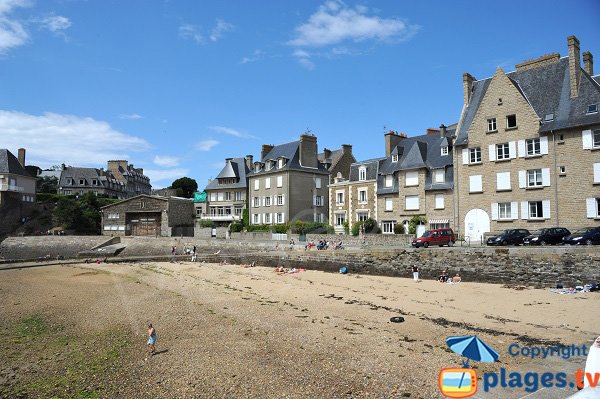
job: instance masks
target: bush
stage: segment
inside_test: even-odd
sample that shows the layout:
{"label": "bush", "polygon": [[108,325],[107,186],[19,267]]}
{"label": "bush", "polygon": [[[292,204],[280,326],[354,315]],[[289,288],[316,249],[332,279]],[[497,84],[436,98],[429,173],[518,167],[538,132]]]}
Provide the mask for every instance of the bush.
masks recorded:
{"label": "bush", "polygon": [[271,225],[263,224],[254,224],[246,226],[246,230],[249,232],[256,231],[268,231],[271,229]]}
{"label": "bush", "polygon": [[374,219],[370,218],[364,221],[359,221],[355,222],[352,226],[351,232],[353,236],[357,236],[360,234],[361,228],[364,224],[364,234],[377,234],[382,232],[377,225],[377,223]]}
{"label": "bush", "polygon": [[346,220],[343,224],[344,230],[344,232],[347,236],[349,233],[350,228],[349,226],[349,222],[347,221]]}
{"label": "bush", "polygon": [[353,223],[352,227],[351,232],[353,236],[358,236],[360,232],[360,229],[363,223],[363,221],[358,221],[354,223]]}
{"label": "bush", "polygon": [[299,220],[291,222],[290,227],[292,234],[306,234],[311,233],[320,234],[329,233],[333,233],[334,231],[333,227],[326,223],[314,222],[307,222]]}
{"label": "bush", "polygon": [[200,227],[209,228],[213,227],[214,224],[212,220],[205,219],[201,219],[199,225],[200,223]]}
{"label": "bush", "polygon": [[423,224],[425,223],[425,219],[424,217],[419,215],[415,215],[410,219],[409,224],[409,234],[416,234],[416,229],[418,225]]}
{"label": "bush", "polygon": [[49,193],[37,193],[36,196],[36,202],[47,203],[55,203],[59,201],[59,199],[63,197],[63,196],[57,194]]}
{"label": "bush", "polygon": [[242,225],[245,226],[249,226],[249,210],[248,208],[244,208],[242,212]]}
{"label": "bush", "polygon": [[277,224],[272,226],[272,232],[282,234],[286,234],[289,228],[288,224]]}
{"label": "bush", "polygon": [[231,223],[229,227],[230,232],[240,232],[243,230],[243,226],[242,223],[238,222],[233,222],[235,223]]}
{"label": "bush", "polygon": [[404,229],[402,224],[395,224],[394,229],[394,234],[404,234]]}

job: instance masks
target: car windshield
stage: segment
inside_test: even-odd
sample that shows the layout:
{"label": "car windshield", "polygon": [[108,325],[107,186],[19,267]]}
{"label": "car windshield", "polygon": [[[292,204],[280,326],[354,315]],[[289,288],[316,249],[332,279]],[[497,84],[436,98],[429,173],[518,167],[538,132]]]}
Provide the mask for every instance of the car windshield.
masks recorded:
{"label": "car windshield", "polygon": [[423,237],[428,237],[432,235],[432,232],[430,231],[425,231],[422,236]]}
{"label": "car windshield", "polygon": [[510,235],[515,233],[518,231],[511,229],[507,229],[509,230],[505,230],[502,234],[506,235]]}
{"label": "car windshield", "polygon": [[539,229],[535,231],[534,230],[533,235],[541,235],[545,233],[546,233],[546,229]]}
{"label": "car windshield", "polygon": [[576,231],[575,231],[574,235],[582,235],[587,233],[593,229],[591,228],[583,228]]}

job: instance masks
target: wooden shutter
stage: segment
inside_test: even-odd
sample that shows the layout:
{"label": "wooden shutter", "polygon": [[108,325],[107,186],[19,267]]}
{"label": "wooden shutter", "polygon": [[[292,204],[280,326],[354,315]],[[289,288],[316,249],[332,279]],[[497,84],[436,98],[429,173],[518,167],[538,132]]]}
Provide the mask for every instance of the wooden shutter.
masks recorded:
{"label": "wooden shutter", "polygon": [[518,156],[522,158],[526,156],[526,149],[525,140],[518,140]]}
{"label": "wooden shutter", "polygon": [[526,188],[527,184],[526,176],[526,172],[525,170],[521,170],[518,172],[519,180],[519,188]]}
{"label": "wooden shutter", "polygon": [[597,202],[596,198],[587,198],[586,201],[587,214],[587,218],[596,218],[598,214],[597,207]]}
{"label": "wooden shutter", "polygon": [[543,200],[542,203],[543,214],[542,217],[546,219],[549,219],[550,217],[550,200]]}
{"label": "wooden shutter", "polygon": [[542,171],[542,185],[545,186],[550,186],[550,172],[549,168],[543,168]]}
{"label": "wooden shutter", "polygon": [[592,131],[590,130],[584,130],[583,132],[582,130],[582,135],[583,149],[591,149],[593,145],[592,135]]}
{"label": "wooden shutter", "polygon": [[515,202],[511,202],[511,219],[516,220],[518,219],[518,202],[514,201]]}
{"label": "wooden shutter", "polygon": [[547,136],[544,136],[540,137],[540,150],[541,154],[546,155],[548,154],[548,138]]}
{"label": "wooden shutter", "polygon": [[465,149],[462,149],[462,164],[464,165],[469,164],[469,151],[467,148],[463,148]]}
{"label": "wooden shutter", "polygon": [[527,220],[528,219],[529,211],[528,202],[526,201],[522,201],[521,204],[521,219]]}
{"label": "wooden shutter", "polygon": [[495,202],[491,204],[491,208],[492,220],[498,220],[498,203],[495,203]]}
{"label": "wooden shutter", "polygon": [[490,144],[489,147],[489,160],[491,161],[495,161],[496,159],[496,147],[494,144]]}

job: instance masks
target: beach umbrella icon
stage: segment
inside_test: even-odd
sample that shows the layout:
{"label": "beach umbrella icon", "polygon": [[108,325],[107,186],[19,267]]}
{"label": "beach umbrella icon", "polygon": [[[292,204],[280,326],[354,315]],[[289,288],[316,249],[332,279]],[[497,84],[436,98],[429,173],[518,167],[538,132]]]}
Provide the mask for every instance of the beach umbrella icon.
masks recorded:
{"label": "beach umbrella icon", "polygon": [[498,352],[496,351],[476,336],[453,336],[447,338],[446,341],[448,347],[456,353],[462,355],[468,359],[464,367],[468,367],[468,360],[472,360],[482,362],[494,362],[498,360],[499,356]]}

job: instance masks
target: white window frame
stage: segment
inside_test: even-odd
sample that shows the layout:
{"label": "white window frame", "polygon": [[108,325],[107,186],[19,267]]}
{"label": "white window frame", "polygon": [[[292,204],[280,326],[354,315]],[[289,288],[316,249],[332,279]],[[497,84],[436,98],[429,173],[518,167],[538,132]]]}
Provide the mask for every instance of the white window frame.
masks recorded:
{"label": "white window frame", "polygon": [[508,142],[504,143],[496,144],[495,149],[496,147],[496,160],[507,160],[511,158],[510,155],[510,146]]}
{"label": "white window frame", "polygon": [[512,203],[510,202],[502,202],[504,203],[499,203],[497,204],[498,208],[498,220],[512,220]]}
{"label": "white window frame", "polygon": [[278,188],[283,186],[283,176],[277,176],[276,179],[276,184]]}
{"label": "white window frame", "polygon": [[[528,201],[529,217],[531,219],[542,219],[544,218],[543,209],[543,201]],[[538,211],[542,211],[540,215],[538,215]],[[531,211],[535,209],[534,213]],[[539,208],[538,210],[538,206],[539,204]]]}
{"label": "white window frame", "polygon": [[385,175],[384,181],[385,180],[384,184],[386,188],[393,187],[393,175]]}
{"label": "white window frame", "polygon": [[409,187],[410,186],[418,186],[419,184],[419,175],[418,171],[406,171],[405,174],[405,186]]}
{"label": "white window frame", "polygon": [[382,233],[385,234],[394,234],[395,221],[382,221],[381,225]]}
{"label": "white window frame", "polygon": [[253,204],[252,202],[254,208],[260,207],[260,197],[253,197]]}
{"label": "white window frame", "polygon": [[337,191],[336,194],[336,205],[344,205],[345,201],[345,195],[344,191]]}
{"label": "white window frame", "polygon": [[487,132],[496,132],[497,130],[497,122],[496,118],[488,118],[487,121]]}
{"label": "white window frame", "polygon": [[418,195],[406,195],[405,198],[405,210],[419,210],[420,208],[420,200]]}
{"label": "white window frame", "polygon": [[449,152],[448,147],[449,146],[442,146],[441,149],[441,156],[447,156]]}
{"label": "white window frame", "polygon": [[321,179],[320,177],[316,177],[315,180],[315,187],[316,189],[320,189],[321,187]]}
{"label": "white window frame", "polygon": [[257,179],[255,180],[254,181],[254,190],[259,190],[260,186],[260,181],[261,180]]}
{"label": "white window frame", "polygon": [[444,194],[435,194],[434,196],[434,200],[435,208],[433,209],[444,209],[445,207],[445,201]]}
{"label": "white window frame", "polygon": [[[506,129],[515,129],[518,127],[518,123],[516,114],[506,115]],[[511,117],[514,116],[514,126],[509,126],[509,117]]]}
{"label": "white window frame", "polygon": [[391,157],[391,162],[395,163],[398,162],[398,156],[397,154],[393,154]]}
{"label": "white window frame", "polygon": [[542,154],[541,145],[541,139],[539,138],[533,138],[531,139],[526,139],[525,142],[526,156],[530,157],[533,156],[541,155]]}
{"label": "white window frame", "polygon": [[267,224],[271,224],[271,214],[269,213],[264,213],[263,219],[264,217],[264,223]]}
{"label": "white window frame", "polygon": [[433,182],[436,183],[444,183],[445,181],[445,169],[440,169],[434,169],[433,171],[434,177]]}
{"label": "white window frame", "polygon": [[359,221],[364,221],[368,219],[369,217],[369,212],[367,211],[358,211],[356,214],[356,220]]}
{"label": "white window frame", "polygon": [[265,189],[270,189],[271,187],[271,179],[272,178],[268,177],[266,178],[265,179]]}
{"label": "white window frame", "polygon": [[393,211],[393,198],[385,198],[385,211]]}
{"label": "white window frame", "polygon": [[365,181],[366,179],[366,167],[362,166],[359,169],[359,181]]}
{"label": "white window frame", "polygon": [[264,206],[271,206],[271,196],[265,196],[264,199]]}
{"label": "white window frame", "polygon": [[358,203],[361,204],[367,204],[368,202],[368,189],[364,188],[365,189],[359,189],[358,192]]}
{"label": "white window frame", "polygon": [[284,194],[280,194],[278,195],[277,196],[277,206],[281,206],[285,204],[285,201]]}
{"label": "white window frame", "polygon": [[481,147],[475,147],[473,148],[469,148],[469,164],[475,164],[480,163],[482,162]]}
{"label": "white window frame", "polygon": [[277,224],[281,224],[284,223],[284,213],[277,213]]}
{"label": "white window frame", "polygon": [[526,171],[527,175],[527,178],[526,183],[528,188],[535,187],[541,187],[543,186],[543,182],[542,169],[530,169]]}
{"label": "white window frame", "polygon": [[346,216],[345,212],[336,212],[335,215],[335,225],[338,226],[343,226],[346,221]]}

